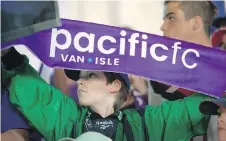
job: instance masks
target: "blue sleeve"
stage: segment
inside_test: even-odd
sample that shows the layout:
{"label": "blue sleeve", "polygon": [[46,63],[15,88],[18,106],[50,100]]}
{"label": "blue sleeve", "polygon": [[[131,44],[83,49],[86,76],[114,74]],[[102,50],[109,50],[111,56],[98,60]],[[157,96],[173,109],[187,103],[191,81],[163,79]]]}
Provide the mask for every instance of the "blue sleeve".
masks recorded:
{"label": "blue sleeve", "polygon": [[16,110],[16,109],[11,103],[9,99],[9,95],[7,90],[2,88],[1,91],[1,111],[2,115],[1,120],[1,133],[2,133],[10,129],[31,129],[31,128],[28,123],[20,112]]}

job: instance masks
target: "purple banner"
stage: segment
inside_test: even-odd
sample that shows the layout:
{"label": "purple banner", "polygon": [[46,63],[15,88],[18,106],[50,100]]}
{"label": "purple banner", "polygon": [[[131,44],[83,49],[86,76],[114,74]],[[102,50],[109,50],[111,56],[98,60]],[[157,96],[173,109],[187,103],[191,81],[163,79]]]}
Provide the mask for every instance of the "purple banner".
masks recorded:
{"label": "purple banner", "polygon": [[39,32],[27,37],[21,38],[5,44],[2,43],[2,47],[4,48],[10,45],[21,44],[25,45],[47,65],[51,67],[56,67],[87,70],[99,70],[129,73],[144,77],[164,83],[195,91],[204,93],[211,96],[218,97],[222,95],[226,89],[226,52],[224,51],[182,41],[159,36],[147,33],[99,24],[63,19],[61,27]]}

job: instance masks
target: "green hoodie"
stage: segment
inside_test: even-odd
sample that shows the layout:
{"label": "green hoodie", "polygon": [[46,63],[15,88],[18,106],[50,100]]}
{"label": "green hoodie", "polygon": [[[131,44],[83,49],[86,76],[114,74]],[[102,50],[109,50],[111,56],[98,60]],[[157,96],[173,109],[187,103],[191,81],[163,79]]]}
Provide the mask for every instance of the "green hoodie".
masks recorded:
{"label": "green hoodie", "polygon": [[[84,121],[87,115],[88,108],[77,105],[72,98],[65,95],[59,90],[46,83],[30,65],[27,57],[23,56],[22,63],[11,69],[10,70],[2,69],[2,73],[3,83],[10,79],[11,81],[9,88],[10,98],[11,102],[17,106],[18,110],[20,110],[30,123],[32,125],[49,141],[55,141],[67,137],[71,137],[73,127],[76,129],[73,138],[75,138],[82,134],[83,130]],[[144,116],[141,118],[137,111],[133,109],[124,110],[123,115],[127,120],[131,128],[133,140],[138,141],[187,141],[192,137],[206,133],[210,117],[200,113],[198,108],[201,101],[208,99],[208,97],[197,93],[183,99],[175,101],[167,101],[158,106],[146,106],[144,110]],[[123,129],[124,119],[123,121],[119,121],[114,141],[127,141],[127,138]],[[16,57],[14,54],[14,58],[16,61]],[[7,59],[5,63],[7,67]],[[142,125],[146,126],[143,129]],[[144,136],[146,132],[147,136]]]}

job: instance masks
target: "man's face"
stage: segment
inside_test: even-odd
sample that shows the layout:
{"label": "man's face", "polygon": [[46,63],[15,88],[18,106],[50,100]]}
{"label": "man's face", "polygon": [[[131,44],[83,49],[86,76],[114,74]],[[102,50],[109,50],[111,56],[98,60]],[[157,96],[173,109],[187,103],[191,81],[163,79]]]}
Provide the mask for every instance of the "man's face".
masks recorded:
{"label": "man's face", "polygon": [[219,141],[226,141],[226,108],[220,108],[220,114],[218,118],[218,135]]}
{"label": "man's face", "polygon": [[186,41],[190,41],[192,40],[193,32],[192,28],[192,24],[190,20],[187,20],[186,21],[184,12],[180,9],[180,3],[178,2],[169,2],[169,3],[165,5],[164,12],[164,18],[163,16],[164,21],[163,25],[161,27],[161,31],[163,31],[163,35],[167,37],[173,38]]}
{"label": "man's face", "polygon": [[101,101],[110,93],[109,89],[109,85],[107,84],[107,80],[103,72],[93,71],[81,71],[80,75],[80,79],[77,82],[78,86],[78,90],[77,92],[79,100],[79,103],[84,106],[91,106]]}

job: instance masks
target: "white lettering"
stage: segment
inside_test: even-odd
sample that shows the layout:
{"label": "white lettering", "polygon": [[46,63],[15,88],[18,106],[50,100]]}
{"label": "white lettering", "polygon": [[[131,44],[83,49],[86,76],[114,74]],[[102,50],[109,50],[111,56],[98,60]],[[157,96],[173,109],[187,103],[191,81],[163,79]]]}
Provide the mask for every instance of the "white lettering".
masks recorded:
{"label": "white lettering", "polygon": [[110,36],[104,36],[100,37],[100,39],[98,41],[98,48],[101,53],[108,54],[113,54],[111,53],[115,52],[116,49],[115,48],[111,48],[107,50],[105,48],[104,50],[103,43],[106,39],[107,40],[111,41],[111,43],[116,43],[116,39]]}
{"label": "white lettering", "polygon": [[69,62],[73,62],[71,61],[76,62],[75,57],[76,56],[72,55],[69,60]]}
{"label": "white lettering", "polygon": [[111,58],[113,59],[109,58],[100,58],[96,57],[95,60],[95,64],[106,65],[116,65],[114,66],[119,65],[119,58],[113,58],[115,59]]}
{"label": "white lettering", "polygon": [[[74,47],[80,52],[87,52],[87,51],[91,53],[94,52],[94,44],[95,34],[89,34],[85,32],[80,32],[77,34],[76,35],[74,39]],[[81,47],[80,43],[80,39],[83,37],[87,39],[88,39],[88,43],[87,47]]]}
{"label": "white lettering", "polygon": [[80,57],[81,56],[77,56],[77,62],[83,62],[84,64],[84,56]]}
{"label": "white lettering", "polygon": [[105,58],[100,58],[100,64],[103,65],[105,64]]}
{"label": "white lettering", "polygon": [[119,65],[119,58],[115,58],[114,61],[114,65]]}
{"label": "white lettering", "polygon": [[[147,52],[147,42],[146,41],[142,41],[142,48],[141,53],[141,57],[146,58]],[[146,40],[148,37],[146,34],[143,34],[142,37],[142,39]]]}
{"label": "white lettering", "polygon": [[61,59],[62,57],[63,62],[66,62],[68,57],[68,53],[64,58],[64,54],[61,54]]}
{"label": "white lettering", "polygon": [[[120,38],[120,50],[119,54],[121,55],[125,55],[125,38]],[[127,31],[122,30],[120,33],[121,36],[125,37],[127,33],[125,32]]]}
{"label": "white lettering", "polygon": [[95,60],[95,64],[98,64],[98,57],[96,57]]}
{"label": "white lettering", "polygon": [[71,55],[70,57],[67,53],[66,55],[62,54],[61,53],[61,58],[63,62],[68,62],[66,61],[71,62],[80,62],[84,63],[85,58],[83,57],[85,56],[77,56]]}
{"label": "white lettering", "polygon": [[112,65],[112,63],[109,57],[107,60],[107,65]]}
{"label": "white lettering", "polygon": [[182,55],[182,61],[185,67],[190,68],[188,69],[192,69],[196,67],[197,65],[197,63],[193,63],[192,65],[188,65],[185,60],[186,55],[190,52],[191,52],[195,53],[196,57],[200,57],[200,56],[199,52],[193,49],[187,49]]}
{"label": "white lettering", "polygon": [[177,49],[181,49],[182,48],[177,45],[181,45],[181,42],[175,42],[173,46],[172,47],[174,50],[173,55],[172,64],[175,64],[176,63]]}
{"label": "white lettering", "polygon": [[[135,33],[131,34],[129,39],[127,41],[127,33],[125,29],[120,32],[121,37],[116,39],[121,40],[118,44],[115,37],[109,36],[102,36],[97,40],[95,41],[95,34],[83,32],[79,32],[75,35],[74,40],[71,36],[70,32],[65,29],[60,29],[52,28],[50,50],[49,57],[55,57],[56,49],[64,50],[68,49],[71,45],[73,39],[74,47],[78,52],[86,52],[93,53],[96,48],[103,54],[109,55],[113,53],[117,50],[120,55],[125,55],[128,49],[129,56],[136,56],[136,48],[137,44],[141,41],[141,48],[139,45],[139,50],[141,50],[140,58],[147,58],[147,55],[149,43],[147,43],[148,36],[146,34],[142,34],[141,39],[139,39],[139,33]],[[163,44],[155,43],[150,46],[150,53],[151,57],[157,61],[164,61],[169,57],[166,55],[157,55],[156,49],[160,47],[162,52],[167,51],[170,49]],[[183,52],[181,57],[183,65],[188,69],[192,69],[196,67],[198,63],[189,64],[186,61],[186,56],[190,53],[195,53],[196,57],[200,57],[199,52],[194,49],[188,49]],[[108,58],[104,58],[104,56],[101,58],[95,57],[95,64],[106,65],[119,65],[119,58],[113,58],[115,59]],[[60,55],[63,62],[85,62],[83,57],[70,55],[65,53]],[[176,64],[177,62],[179,52],[182,48],[181,46],[182,42],[175,42],[172,47],[173,51],[172,58],[172,64]],[[83,38],[86,41],[82,41]],[[97,44],[95,47],[96,42]]]}
{"label": "white lettering", "polygon": [[156,48],[160,47],[165,50],[168,50],[168,47],[162,44],[153,44],[150,48],[150,53],[153,58],[158,61],[165,61],[167,58],[167,56],[163,55],[160,57],[156,55],[156,50],[155,52]]}
{"label": "white lettering", "polygon": [[135,56],[135,49],[136,45],[134,44],[139,43],[139,41],[135,39],[138,37],[139,37],[139,33],[133,33],[130,38],[129,40],[130,44],[130,56]]}
{"label": "white lettering", "polygon": [[[69,47],[71,43],[71,36],[70,32],[66,31],[68,30],[62,29],[58,30],[55,28],[52,29],[51,40],[50,51],[50,55],[48,56],[53,57],[55,57],[55,52],[56,48],[58,48],[62,50],[69,48]],[[61,34],[63,34],[66,38],[66,40],[64,44],[62,44],[62,45],[57,42],[57,36]]]}

